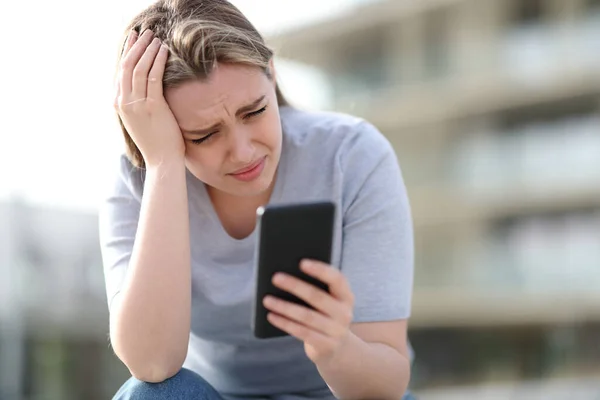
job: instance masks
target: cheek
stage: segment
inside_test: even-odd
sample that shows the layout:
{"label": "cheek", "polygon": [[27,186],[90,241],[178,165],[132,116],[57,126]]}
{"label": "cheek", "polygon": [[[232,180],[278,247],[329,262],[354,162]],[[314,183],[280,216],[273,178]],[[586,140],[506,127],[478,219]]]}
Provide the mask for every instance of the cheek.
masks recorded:
{"label": "cheek", "polygon": [[186,151],[185,155],[187,160],[196,164],[198,162],[199,156],[199,151],[198,146],[197,146],[192,143],[186,143]]}
{"label": "cheek", "polygon": [[215,156],[215,151],[210,151],[210,149],[203,148],[201,145],[196,145],[192,143],[186,145],[186,159],[189,169],[197,175],[201,175],[205,176],[214,173],[218,168],[219,163]]}
{"label": "cheek", "polygon": [[257,126],[257,132],[263,143],[269,147],[277,147],[281,140],[281,128],[279,116],[276,112],[275,115],[269,115],[269,118],[265,118],[259,126]]}

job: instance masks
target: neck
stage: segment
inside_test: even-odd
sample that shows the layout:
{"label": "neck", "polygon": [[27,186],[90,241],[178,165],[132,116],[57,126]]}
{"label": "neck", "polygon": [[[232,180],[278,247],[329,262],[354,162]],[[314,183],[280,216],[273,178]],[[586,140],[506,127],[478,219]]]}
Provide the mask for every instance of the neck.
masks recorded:
{"label": "neck", "polygon": [[225,212],[230,215],[240,213],[246,216],[248,212],[255,213],[257,208],[268,203],[271,197],[275,184],[275,180],[274,178],[269,187],[264,191],[255,195],[249,196],[240,196],[231,194],[209,186],[207,186],[207,191],[215,209],[221,211]]}
{"label": "neck", "polygon": [[273,189],[273,184],[266,191],[255,196],[236,196],[208,187],[207,190],[215,211],[225,231],[232,237],[239,239],[245,238],[254,231],[256,224],[256,211],[259,207],[268,203]]}

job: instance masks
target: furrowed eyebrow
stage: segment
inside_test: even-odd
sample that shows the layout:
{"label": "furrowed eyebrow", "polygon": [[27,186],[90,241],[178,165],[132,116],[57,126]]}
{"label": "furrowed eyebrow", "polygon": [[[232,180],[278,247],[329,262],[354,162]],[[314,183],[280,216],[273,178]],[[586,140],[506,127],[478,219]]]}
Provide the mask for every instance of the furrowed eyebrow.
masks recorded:
{"label": "furrowed eyebrow", "polygon": [[240,116],[239,115],[247,112],[252,111],[257,107],[258,107],[260,103],[264,100],[266,96],[264,95],[263,95],[257,99],[250,104],[247,105],[242,107],[236,112],[236,116]]}
{"label": "furrowed eyebrow", "polygon": [[[214,124],[208,128],[194,130],[190,130],[182,129],[182,133],[192,135],[204,136],[214,132],[220,128],[223,123],[219,122]],[[252,111],[261,104],[266,97],[266,95],[262,95],[262,96],[255,100],[253,102],[238,109],[236,113],[236,116]]]}

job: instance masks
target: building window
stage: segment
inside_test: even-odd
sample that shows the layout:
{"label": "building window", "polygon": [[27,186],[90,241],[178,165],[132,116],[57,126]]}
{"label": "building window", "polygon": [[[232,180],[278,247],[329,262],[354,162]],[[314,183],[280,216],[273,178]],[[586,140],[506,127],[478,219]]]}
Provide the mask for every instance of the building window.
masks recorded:
{"label": "building window", "polygon": [[587,4],[587,8],[588,8],[595,11],[600,11],[600,0],[588,0]]}
{"label": "building window", "polygon": [[449,12],[445,9],[441,9],[433,12],[428,15],[425,20],[424,43],[424,64],[425,78],[429,79],[442,77],[447,75],[449,71],[450,48],[450,44],[448,40],[449,34]]}
{"label": "building window", "polygon": [[356,37],[346,38],[338,46],[339,56],[335,58],[335,63],[333,67],[332,81],[336,98],[341,98],[363,94],[371,94],[389,85],[389,77],[387,73],[388,61],[387,51],[388,47],[385,31],[380,29],[367,32],[360,32]]}
{"label": "building window", "polygon": [[544,4],[542,0],[516,0],[513,4],[513,21],[518,25],[522,25],[535,24],[541,22],[544,16]]}

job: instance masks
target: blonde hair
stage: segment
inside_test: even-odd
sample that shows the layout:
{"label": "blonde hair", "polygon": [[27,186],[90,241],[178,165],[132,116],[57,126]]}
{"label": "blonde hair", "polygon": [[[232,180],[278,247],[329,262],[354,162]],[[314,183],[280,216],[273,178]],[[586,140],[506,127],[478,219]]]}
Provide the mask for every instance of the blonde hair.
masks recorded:
{"label": "blonde hair", "polygon": [[[217,63],[239,64],[261,68],[271,78],[269,63],[275,53],[266,45],[263,37],[241,12],[232,4],[225,0],[158,0],[135,17],[129,24],[124,33],[118,59],[120,63],[127,36],[132,29],[140,33],[149,28],[158,38],[169,47],[169,56],[165,69],[163,81],[164,89],[172,88],[192,80],[206,80]],[[126,144],[126,153],[132,164],[143,169],[145,165],[142,155],[124,126],[119,115],[119,120]],[[276,85],[277,100],[280,106],[289,104]]]}

